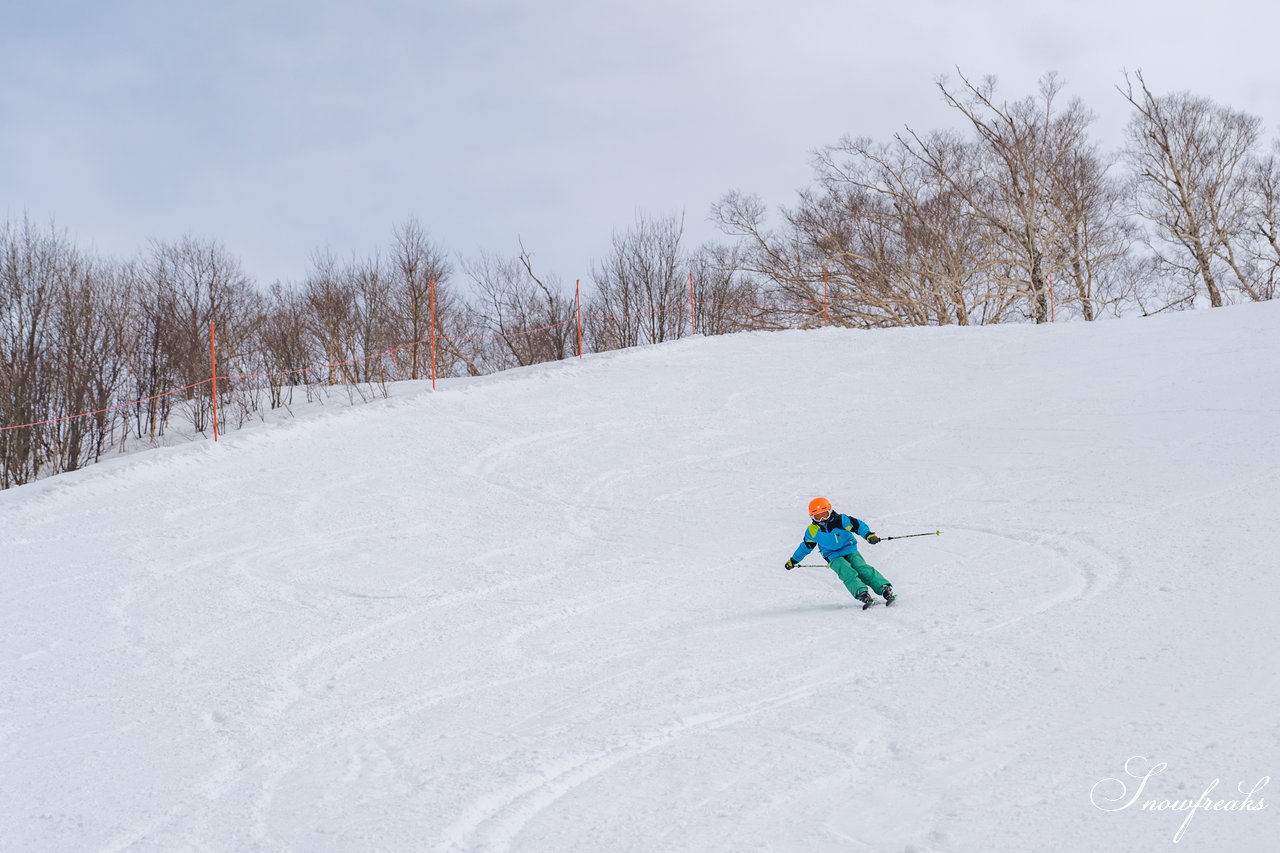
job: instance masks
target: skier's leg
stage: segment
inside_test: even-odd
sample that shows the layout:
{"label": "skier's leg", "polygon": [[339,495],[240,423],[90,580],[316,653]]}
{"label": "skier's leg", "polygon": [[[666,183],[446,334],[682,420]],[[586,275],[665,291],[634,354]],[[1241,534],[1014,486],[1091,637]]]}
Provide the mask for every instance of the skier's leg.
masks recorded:
{"label": "skier's leg", "polygon": [[859,593],[867,589],[866,585],[860,578],[858,572],[850,562],[850,558],[859,556],[855,553],[850,555],[835,557],[829,562],[829,566],[834,571],[851,594],[856,598]]}
{"label": "skier's leg", "polygon": [[884,587],[890,584],[874,567],[870,566],[858,552],[854,552],[846,557],[851,569],[855,572],[861,583],[869,586],[871,590],[877,594],[881,594]]}

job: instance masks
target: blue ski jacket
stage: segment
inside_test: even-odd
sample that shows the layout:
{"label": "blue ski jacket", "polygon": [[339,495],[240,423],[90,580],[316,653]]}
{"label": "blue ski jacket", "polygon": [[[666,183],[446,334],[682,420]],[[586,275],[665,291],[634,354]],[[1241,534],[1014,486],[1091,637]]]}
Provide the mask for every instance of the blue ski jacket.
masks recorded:
{"label": "blue ski jacket", "polygon": [[857,541],[854,534],[865,538],[872,532],[867,524],[862,520],[846,515],[833,512],[825,521],[812,523],[806,529],[802,542],[791,558],[799,564],[816,546],[820,549],[821,554],[828,562],[836,557],[844,556],[857,551]]}

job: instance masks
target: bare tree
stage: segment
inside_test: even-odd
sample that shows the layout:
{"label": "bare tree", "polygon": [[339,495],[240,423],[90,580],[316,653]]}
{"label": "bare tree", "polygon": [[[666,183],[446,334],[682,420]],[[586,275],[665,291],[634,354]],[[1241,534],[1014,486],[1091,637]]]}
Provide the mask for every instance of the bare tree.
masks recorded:
{"label": "bare tree", "polygon": [[20,225],[6,221],[0,231],[0,423],[9,428],[0,432],[0,486],[7,487],[32,481],[40,474],[44,460],[43,447],[46,428],[37,423],[51,416],[49,364],[45,354],[50,341],[55,299],[59,284],[71,276],[70,261],[62,238],[51,226],[44,231],[25,217]]}
{"label": "bare tree", "polygon": [[816,186],[802,191],[797,206],[783,210],[784,229],[769,232],[763,225],[763,206],[750,197],[730,193],[713,213],[726,232],[746,239],[745,269],[773,281],[784,304],[795,305],[788,322],[812,325],[819,302],[828,322],[857,326],[1003,322],[1020,312],[1042,323],[1049,318],[1048,285],[1055,271],[1071,281],[1083,312],[1096,317],[1097,289],[1115,277],[1125,244],[1104,238],[1117,214],[1115,186],[1086,134],[1093,117],[1078,99],[1060,106],[1061,82],[1052,74],[1041,79],[1039,95],[1010,103],[997,101],[993,78],[976,85],[962,76],[959,90],[938,79],[945,100],[964,115],[974,132],[972,140],[951,132],[918,133],[910,130],[884,145],[865,138],[846,138],[821,150],[814,159]]}
{"label": "bare tree", "polygon": [[1268,154],[1255,160],[1247,174],[1249,204],[1246,214],[1246,233],[1242,235],[1248,248],[1248,260],[1254,270],[1255,294],[1262,299],[1275,299],[1277,294],[1277,285],[1280,280],[1280,140],[1276,140]]}
{"label": "bare tree", "polygon": [[1129,298],[1131,289],[1140,279],[1132,265],[1132,249],[1138,238],[1137,227],[1125,214],[1128,198],[1124,183],[1108,175],[1108,164],[1091,146],[1062,159],[1052,177],[1051,186],[1054,198],[1050,208],[1062,243],[1056,255],[1059,261],[1056,273],[1066,287],[1055,290],[1059,306],[1077,311],[1086,322],[1098,319],[1104,309],[1117,307]]}
{"label": "bare tree", "polygon": [[909,130],[909,138],[900,137],[912,152],[963,199],[991,233],[996,253],[996,264],[1029,302],[1028,316],[1041,323],[1048,320],[1048,276],[1054,267],[1062,264],[1065,242],[1060,223],[1065,218],[1056,212],[1055,178],[1069,168],[1069,161],[1088,155],[1087,128],[1094,118],[1079,99],[1073,99],[1060,109],[1057,101],[1063,85],[1054,73],[1040,79],[1038,96],[1011,102],[996,102],[996,80],[990,76],[977,85],[960,74],[961,85],[953,90],[944,77],[936,82],[946,102],[966,118],[974,130],[980,155],[974,160],[977,180],[970,180],[952,167],[948,151],[936,141],[945,137],[923,137]]}
{"label": "bare tree", "polygon": [[978,195],[974,182],[976,148],[953,135],[933,134],[928,142],[949,177],[942,181],[934,168],[926,166],[900,138],[884,146],[865,139],[846,139],[821,151],[815,161],[821,194],[802,194],[802,206],[788,217],[826,257],[839,300],[837,318],[860,326],[913,325],[982,322],[1000,319],[1010,300],[995,290],[982,222],[966,199]]}
{"label": "bare tree", "polygon": [[1137,213],[1153,225],[1157,234],[1149,244],[1162,269],[1184,280],[1188,290],[1182,301],[1191,305],[1202,287],[1212,308],[1227,304],[1231,291],[1241,291],[1252,299],[1263,298],[1252,275],[1243,264],[1245,253],[1238,236],[1248,231],[1250,157],[1260,137],[1260,119],[1182,91],[1158,97],[1151,93],[1141,72],[1136,72],[1120,91],[1136,111],[1128,127],[1127,160],[1135,176],[1134,191]]}
{"label": "bare tree", "polygon": [[319,353],[310,345],[306,331],[308,323],[306,296],[277,282],[271,287],[263,306],[263,322],[258,326],[257,347],[262,354],[270,409],[286,407],[292,403],[292,390],[299,386],[307,386],[316,379],[309,370],[321,361]]}
{"label": "bare tree", "polygon": [[[182,388],[180,395],[166,395],[138,405],[139,435],[143,429],[154,438],[164,433],[174,396],[189,403],[185,409],[195,431],[204,433],[210,427],[212,410],[211,383],[210,323],[216,323],[220,360],[229,374],[252,341],[257,318],[254,288],[237,261],[221,244],[186,236],[174,242],[154,241],[137,266],[140,327],[137,332],[140,344],[132,370],[137,398],[145,398]],[[227,382],[224,389],[229,393],[235,385]]]}
{"label": "bare tree", "polygon": [[376,253],[373,257],[353,263],[346,272],[355,298],[354,306],[353,349],[355,356],[352,373],[360,383],[378,383],[385,397],[385,383],[389,376],[385,358],[378,357],[398,343],[396,339],[394,273]]}
{"label": "bare tree", "polygon": [[106,264],[84,256],[68,247],[68,276],[61,281],[55,299],[47,354],[52,395],[48,413],[63,418],[48,424],[44,449],[53,473],[75,470],[99,458],[111,443],[118,418],[113,406],[127,384],[130,280]]}
{"label": "bare tree", "polygon": [[935,169],[924,164],[900,138],[886,145],[849,137],[818,152],[813,161],[817,186],[800,192],[797,206],[781,211],[785,226],[779,232],[763,228],[763,208],[756,199],[732,193],[713,209],[713,215],[726,233],[745,238],[738,262],[742,270],[770,281],[782,310],[771,315],[782,322],[804,326],[821,322],[862,327],[999,321],[1017,301],[1017,295],[1005,292],[988,249],[987,230],[965,198],[975,194],[974,146],[952,134],[933,134],[928,141],[939,165],[945,165],[948,180],[942,180]]}
{"label": "bare tree", "polygon": [[450,373],[458,361],[465,360],[457,345],[449,339],[460,335],[462,310],[448,284],[451,267],[444,252],[430,241],[425,231],[416,219],[411,218],[394,230],[391,261],[395,275],[393,295],[397,324],[395,337],[399,345],[409,345],[397,357],[403,369],[402,378],[419,379],[430,376],[430,351],[428,342],[432,333],[432,293],[434,289],[437,348],[437,371],[441,376]]}
{"label": "bare tree", "polygon": [[689,270],[692,278],[695,310],[691,323],[699,335],[720,335],[757,328],[761,313],[767,311],[763,289],[754,277],[741,271],[740,247],[705,244],[689,258]]}
{"label": "bare tree", "polygon": [[684,228],[682,216],[673,215],[651,219],[641,215],[628,231],[614,234],[611,254],[593,272],[595,291],[585,309],[590,317],[588,336],[597,351],[660,342],[680,337],[687,327],[683,312],[688,306],[687,279],[681,274],[686,265],[681,246]]}
{"label": "bare tree", "polygon": [[750,318],[754,328],[773,329],[811,325],[820,320],[820,308],[822,296],[822,267],[826,260],[822,250],[791,220],[789,212],[782,211],[789,227],[777,229],[768,227],[766,206],[758,196],[732,191],[712,207],[712,218],[725,234],[738,240],[733,253],[723,257],[731,261],[735,270],[750,277],[768,282],[770,286],[764,297],[766,305]]}
{"label": "bare tree", "polygon": [[52,224],[43,229],[25,218],[19,223],[0,224],[0,425],[7,427],[0,431],[0,488],[28,482],[42,475],[74,470],[100,457],[111,442],[116,418],[113,404],[124,386],[127,343],[127,281],[110,267],[83,254]]}
{"label": "bare tree", "polygon": [[314,342],[312,348],[324,361],[327,366],[319,380],[326,384],[354,385],[359,382],[354,361],[364,354],[360,350],[356,330],[358,326],[358,295],[350,269],[342,267],[329,251],[313,253],[312,266],[303,286],[307,335]]}
{"label": "bare tree", "polygon": [[475,362],[488,371],[563,359],[569,355],[576,335],[574,304],[558,281],[541,276],[534,272],[531,256],[522,244],[518,257],[503,257],[482,253],[477,260],[464,264],[464,270],[474,285],[476,299],[472,307],[483,333],[474,344]]}

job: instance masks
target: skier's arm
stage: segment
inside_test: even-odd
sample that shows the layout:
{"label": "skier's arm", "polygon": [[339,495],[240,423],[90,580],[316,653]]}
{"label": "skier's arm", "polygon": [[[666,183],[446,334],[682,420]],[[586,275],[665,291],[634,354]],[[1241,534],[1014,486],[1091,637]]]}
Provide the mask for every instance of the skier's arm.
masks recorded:
{"label": "skier's arm", "polygon": [[806,536],[806,540],[799,545],[791,558],[797,563],[801,562],[816,546],[816,542],[811,540]]}
{"label": "skier's arm", "polygon": [[876,544],[881,540],[872,532],[866,522],[860,519],[854,518],[850,518],[851,524],[846,526],[846,528],[867,540],[871,544]]}
{"label": "skier's arm", "polygon": [[816,547],[816,540],[807,529],[802,543],[797,548],[790,559],[787,561],[786,568],[789,569],[798,564]]}

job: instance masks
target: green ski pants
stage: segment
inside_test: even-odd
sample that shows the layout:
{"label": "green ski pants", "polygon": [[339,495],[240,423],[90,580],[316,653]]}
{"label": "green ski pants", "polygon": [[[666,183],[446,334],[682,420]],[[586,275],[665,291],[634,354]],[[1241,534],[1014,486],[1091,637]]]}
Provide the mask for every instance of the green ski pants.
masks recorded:
{"label": "green ski pants", "polygon": [[856,597],[858,593],[870,587],[872,592],[878,594],[889,582],[873,567],[869,565],[857,551],[850,554],[833,558],[828,565],[838,576],[852,595]]}

